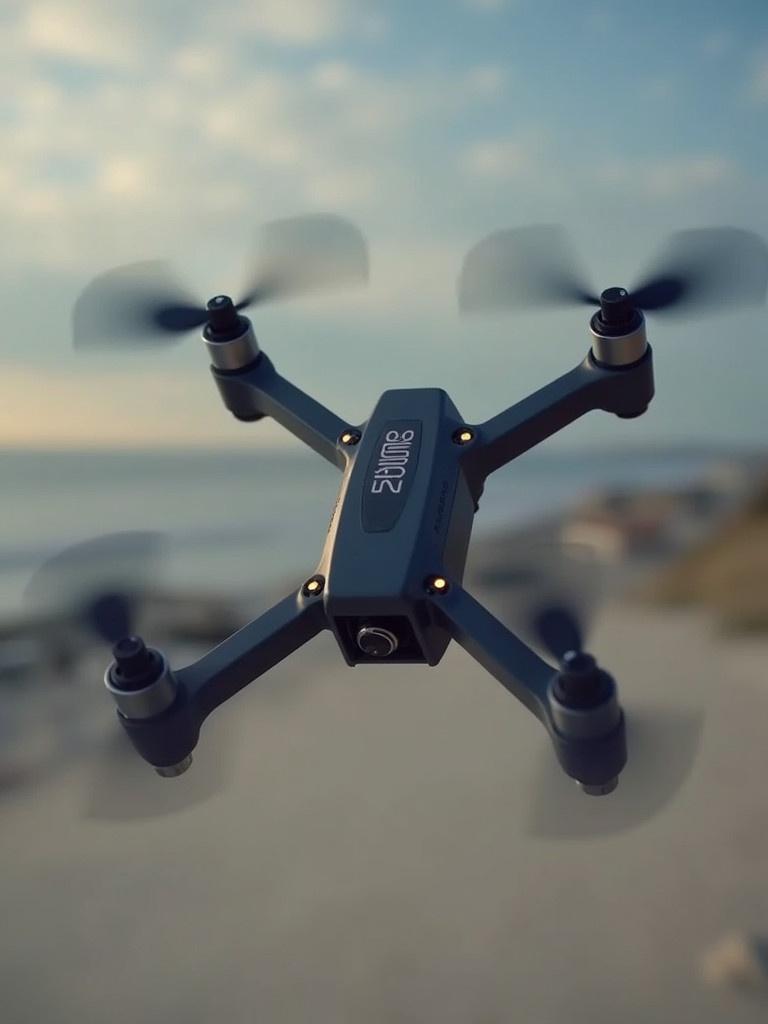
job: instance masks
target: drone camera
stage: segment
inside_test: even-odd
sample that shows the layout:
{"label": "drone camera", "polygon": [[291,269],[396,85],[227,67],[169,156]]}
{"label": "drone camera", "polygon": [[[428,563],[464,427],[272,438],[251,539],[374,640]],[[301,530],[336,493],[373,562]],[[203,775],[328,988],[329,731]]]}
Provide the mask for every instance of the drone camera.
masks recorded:
{"label": "drone camera", "polygon": [[350,616],[336,618],[337,636],[347,659],[351,664],[385,662],[414,663],[425,663],[426,659],[412,625],[406,616],[358,617]]}
{"label": "drone camera", "polygon": [[358,646],[363,653],[378,658],[388,657],[398,651],[399,641],[397,634],[382,626],[366,625],[359,630],[356,638]]}

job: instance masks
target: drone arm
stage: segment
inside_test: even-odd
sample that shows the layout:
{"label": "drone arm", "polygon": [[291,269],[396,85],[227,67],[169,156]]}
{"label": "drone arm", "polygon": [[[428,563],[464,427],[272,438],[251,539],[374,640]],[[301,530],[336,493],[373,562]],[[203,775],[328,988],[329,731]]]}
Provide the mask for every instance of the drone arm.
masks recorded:
{"label": "drone arm", "polygon": [[587,710],[578,711],[575,715],[555,699],[550,686],[558,671],[546,663],[463,589],[455,586],[432,600],[442,625],[460,645],[538,718],[547,730],[559,763],[567,775],[596,792],[610,792],[627,759],[624,719],[617,701],[615,683],[611,682],[611,697]]}
{"label": "drone arm", "polygon": [[650,347],[641,361],[629,367],[617,369],[601,367],[589,354],[579,366],[476,428],[476,442],[467,448],[463,461],[470,482],[480,487],[487,476],[591,410],[602,409],[626,417],[638,415],[645,410],[653,395],[653,381]]}
{"label": "drone arm", "polygon": [[201,721],[226,700],[316,636],[326,625],[322,600],[315,597],[306,597],[299,591],[290,595],[252,622],[231,636],[196,662],[174,673],[178,684],[183,688]]}
{"label": "drone arm", "polygon": [[[173,696],[170,704],[152,713],[130,714],[136,707],[129,692],[118,693],[118,718],[135,748],[145,760],[166,774],[177,774],[188,765],[190,756],[197,743],[200,729],[206,717],[218,706],[297,649],[327,626],[322,600],[299,592],[291,595],[226,640],[198,661],[176,672],[167,669],[152,685],[155,695],[165,696],[171,683]],[[140,691],[144,708],[152,697],[147,688]]]}
{"label": "drone arm", "polygon": [[263,351],[254,362],[241,370],[231,372],[212,368],[213,374],[225,404],[238,419],[249,420],[270,416],[312,449],[339,468],[344,468],[346,461],[345,453],[339,439],[344,432],[350,429],[348,424],[279,374]]}
{"label": "drone arm", "polygon": [[453,585],[448,591],[433,598],[433,606],[441,623],[454,640],[546,725],[549,717],[547,689],[556,671],[508,629],[462,587]]}

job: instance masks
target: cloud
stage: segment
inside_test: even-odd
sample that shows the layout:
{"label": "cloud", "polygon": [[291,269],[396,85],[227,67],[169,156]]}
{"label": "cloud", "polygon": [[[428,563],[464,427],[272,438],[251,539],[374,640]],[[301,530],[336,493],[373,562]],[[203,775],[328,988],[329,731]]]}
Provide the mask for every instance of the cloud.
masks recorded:
{"label": "cloud", "polygon": [[[443,337],[454,318],[454,280],[466,243],[509,211],[508,181],[520,185],[516,198],[540,216],[570,216],[575,204],[614,190],[623,211],[627,194],[655,200],[709,190],[738,176],[735,166],[715,151],[687,157],[606,160],[602,172],[590,152],[559,141],[552,124],[519,126],[526,84],[507,63],[486,61],[471,50],[452,66],[398,51],[396,60],[370,59],[371,37],[387,30],[367,0],[232,1],[225,19],[204,0],[186,0],[184,33],[180,35],[166,5],[137,0],[62,0],[28,4],[18,1],[15,19],[0,19],[0,91],[7,120],[0,174],[0,216],[5,242],[0,252],[0,287],[14,300],[14,281],[58,280],[59,307],[53,312],[49,289],[35,334],[54,367],[67,365],[67,314],[76,291],[99,270],[123,262],[169,256],[203,295],[236,287],[255,227],[266,220],[311,209],[336,209],[360,222],[372,242],[372,287],[348,306],[346,296],[331,297],[315,323],[310,303],[297,308],[296,333],[328,323],[328,309],[371,329],[373,345],[394,317],[423,326],[425,334]],[[104,375],[42,390],[29,431],[55,432],[69,409],[96,408],[109,441],[140,428],[108,415],[111,375],[105,363]],[[212,423],[228,422],[211,397],[212,417],[199,427],[196,400],[183,409],[193,368],[179,365],[176,391],[160,373],[161,386],[148,385],[158,408],[141,407],[146,438],[162,432],[162,421],[181,438],[207,436]],[[25,405],[14,397],[2,422],[7,435]],[[24,395],[35,382],[6,378],[7,390]],[[91,425],[71,421],[66,437],[83,438]],[[279,309],[281,332],[294,313]],[[20,323],[24,310],[17,302],[12,316]],[[349,43],[366,39],[362,53]],[[12,358],[31,358],[19,347]]]}
{"label": "cloud", "polygon": [[466,173],[479,179],[502,181],[520,177],[529,173],[537,161],[542,145],[541,140],[529,138],[495,138],[477,142],[468,147],[461,157],[461,164]]}
{"label": "cloud", "polygon": [[98,187],[105,193],[118,199],[124,199],[145,194],[150,186],[151,172],[147,163],[130,155],[116,155],[105,160],[100,167],[97,182]]}
{"label": "cloud", "polygon": [[322,62],[315,66],[310,75],[310,80],[313,87],[322,92],[334,93],[339,92],[348,92],[354,85],[358,78],[355,69],[348,63],[337,60]]}
{"label": "cloud", "polygon": [[378,189],[378,180],[374,170],[360,166],[356,168],[335,169],[315,175],[308,186],[308,195],[317,207],[338,208],[348,204],[362,205],[375,199]]}
{"label": "cloud", "polygon": [[485,64],[471,69],[464,77],[465,85],[469,95],[482,99],[489,99],[497,97],[503,92],[507,77],[507,73],[505,69],[497,65]]}
{"label": "cloud", "polygon": [[762,103],[768,102],[768,52],[764,52],[755,63],[750,84],[750,95],[756,101]]}
{"label": "cloud", "polygon": [[[278,58],[258,57],[239,33],[237,19],[214,32],[209,9],[189,0],[190,28],[181,42],[166,39],[158,22],[149,24],[138,48],[126,47],[136,63],[130,67],[105,64],[86,87],[73,87],[74,75],[61,79],[41,57],[42,49],[79,55],[83,67],[121,44],[120,32],[105,43],[105,17],[94,16],[91,34],[84,28],[77,40],[66,33],[89,20],[89,0],[73,0],[71,7],[45,4],[21,13],[14,28],[0,33],[0,82],[12,126],[5,136],[0,213],[6,238],[14,241],[0,253],[0,264],[27,263],[85,273],[99,266],[158,254],[191,253],[204,237],[209,248],[242,237],[245,225],[308,208],[335,206],[388,232],[395,228],[387,207],[400,206],[401,225],[424,204],[424,183],[449,164],[439,155],[436,168],[410,165],[402,154],[432,138],[434,152],[452,144],[454,127],[504,91],[507,74],[498,64],[478,64],[458,73],[417,66],[410,71],[376,72],[337,56],[329,44],[316,61],[297,67]],[[367,21],[340,0],[318,4],[301,30],[290,27],[305,7],[297,3],[235,7],[250,23],[252,35],[270,33],[297,41],[326,38]],[[124,0],[120,8],[129,41],[139,7],[135,0]],[[71,25],[59,16],[62,9],[72,13]]]}
{"label": "cloud", "polygon": [[666,101],[674,98],[676,91],[675,79],[668,75],[654,75],[638,81],[638,95],[646,99],[653,101]]}
{"label": "cloud", "polygon": [[223,409],[207,374],[184,375],[168,370],[122,372],[124,379],[130,379],[133,414],[129,417],[115,415],[115,396],[119,381],[110,369],[81,375],[74,370],[49,377],[37,371],[9,366],[3,369],[4,397],[0,413],[0,436],[5,447],[148,447],[183,445],[271,446],[290,442],[287,434],[269,420],[257,431],[245,431]]}
{"label": "cloud", "polygon": [[650,198],[661,199],[673,198],[693,190],[707,189],[734,179],[737,174],[737,166],[733,161],[718,154],[702,154],[682,157],[609,160],[595,167],[595,178],[601,185],[619,187]]}
{"label": "cloud", "polygon": [[508,0],[463,0],[464,5],[472,9],[488,12],[500,11],[508,5]]}
{"label": "cloud", "polygon": [[257,36],[277,43],[302,46],[318,44],[340,34],[347,21],[347,8],[338,0],[259,0],[244,6],[241,19],[243,26]]}
{"label": "cloud", "polygon": [[105,5],[84,0],[73,0],[65,5],[54,2],[40,2],[31,4],[24,13],[18,26],[20,43],[34,53],[62,58],[91,65],[123,66],[133,61],[137,55],[138,43],[134,29]]}
{"label": "cloud", "polygon": [[710,30],[701,38],[700,47],[701,53],[708,58],[718,58],[732,50],[735,43],[735,40],[733,32],[725,28]]}

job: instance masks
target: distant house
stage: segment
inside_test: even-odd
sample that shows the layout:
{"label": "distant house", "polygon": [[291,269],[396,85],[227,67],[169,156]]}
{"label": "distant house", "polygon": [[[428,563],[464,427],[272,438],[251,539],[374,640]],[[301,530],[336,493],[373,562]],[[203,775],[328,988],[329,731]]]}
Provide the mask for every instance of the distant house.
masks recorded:
{"label": "distant house", "polygon": [[590,499],[572,511],[560,532],[564,542],[589,545],[606,558],[620,558],[629,556],[661,554],[698,536],[704,526],[709,527],[726,502],[722,489],[705,482],[670,491],[609,491]]}

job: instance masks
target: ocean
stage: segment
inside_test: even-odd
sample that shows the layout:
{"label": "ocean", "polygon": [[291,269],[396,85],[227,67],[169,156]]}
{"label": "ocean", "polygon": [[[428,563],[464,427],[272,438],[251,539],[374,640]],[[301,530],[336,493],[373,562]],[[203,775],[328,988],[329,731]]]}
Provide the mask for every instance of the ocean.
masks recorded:
{"label": "ocean", "polygon": [[[337,470],[311,454],[257,450],[252,451],[80,452],[0,451],[0,615],[23,609],[27,582],[37,566],[70,544],[115,531],[136,530],[160,531],[168,536],[160,577],[165,584],[215,593],[259,591],[279,581],[310,574],[317,561],[340,478]],[[720,450],[686,449],[570,452],[540,449],[527,453],[488,481],[475,528],[478,533],[527,523],[541,516],[558,514],[590,493],[607,488],[670,488],[698,480],[729,457]]]}

